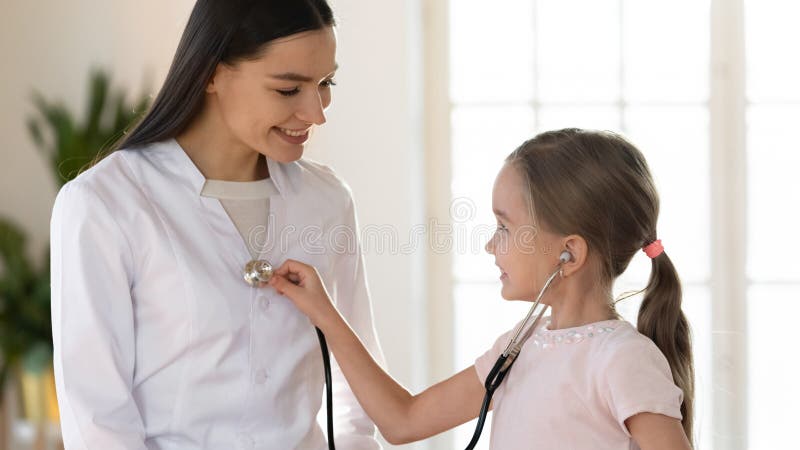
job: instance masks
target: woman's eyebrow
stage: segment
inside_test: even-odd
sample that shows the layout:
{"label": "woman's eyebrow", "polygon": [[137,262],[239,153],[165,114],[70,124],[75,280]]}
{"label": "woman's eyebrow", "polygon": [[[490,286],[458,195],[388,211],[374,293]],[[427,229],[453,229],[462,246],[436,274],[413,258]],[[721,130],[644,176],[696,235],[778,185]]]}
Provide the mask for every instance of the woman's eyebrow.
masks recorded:
{"label": "woman's eyebrow", "polygon": [[270,75],[270,78],[281,80],[301,82],[310,82],[311,78],[306,76],[295,73],[288,72],[290,73],[286,73]]}
{"label": "woman's eyebrow", "polygon": [[[289,81],[302,82],[308,82],[313,81],[311,77],[292,72],[288,72],[286,73],[276,74],[270,75],[270,78],[281,80]],[[338,64],[336,64],[333,70],[327,76],[333,75],[339,68]]]}

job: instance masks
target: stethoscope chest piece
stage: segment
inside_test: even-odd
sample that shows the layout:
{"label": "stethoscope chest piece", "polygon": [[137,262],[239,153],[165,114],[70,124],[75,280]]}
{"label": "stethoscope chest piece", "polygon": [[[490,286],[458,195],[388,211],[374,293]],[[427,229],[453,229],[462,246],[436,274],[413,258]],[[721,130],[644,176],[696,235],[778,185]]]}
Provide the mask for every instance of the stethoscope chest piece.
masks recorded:
{"label": "stethoscope chest piece", "polygon": [[273,274],[273,267],[267,260],[251,260],[244,266],[243,276],[244,280],[250,285],[254,287],[258,286],[261,283],[267,283]]}

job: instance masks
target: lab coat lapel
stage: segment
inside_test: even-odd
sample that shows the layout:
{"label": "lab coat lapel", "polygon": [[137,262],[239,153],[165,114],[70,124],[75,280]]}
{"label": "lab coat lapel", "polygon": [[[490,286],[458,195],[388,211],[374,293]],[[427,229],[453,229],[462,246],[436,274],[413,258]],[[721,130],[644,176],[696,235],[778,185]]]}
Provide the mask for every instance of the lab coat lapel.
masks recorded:
{"label": "lab coat lapel", "polygon": [[225,257],[229,258],[230,264],[244,266],[246,262],[252,259],[244,239],[227,213],[221,203],[219,199],[215,198],[201,196],[200,200],[204,208],[204,216],[214,235],[219,237],[220,241],[225,243],[223,251]]}
{"label": "lab coat lapel", "polygon": [[211,230],[212,236],[216,236],[222,245],[218,256],[225,259],[228,265],[233,267],[244,266],[250,259],[250,254],[244,241],[235,225],[230,218],[219,200],[214,198],[200,196],[206,180],[194,163],[176,141],[172,140],[176,149],[168,154],[173,158],[173,163],[179,168],[178,173],[180,177],[186,179],[192,187],[195,198],[199,200],[203,210],[203,216]]}
{"label": "lab coat lapel", "polygon": [[195,321],[193,325],[209,333],[215,332],[228,334],[247,325],[250,308],[251,289],[242,279],[242,269],[249,258],[240,235],[233,235],[228,227],[235,229],[221,206],[199,196],[205,179],[180,146],[174,140],[140,155],[150,167],[139,171],[142,186],[154,203],[154,209],[174,245],[172,249],[176,258],[176,268],[186,281],[186,289],[195,300],[191,305],[194,312]]}
{"label": "lab coat lapel", "polygon": [[267,157],[267,161],[270,177],[278,192],[278,194],[270,196],[269,202],[270,208],[268,219],[268,224],[265,237],[259,241],[261,249],[259,258],[267,260],[276,267],[281,263],[283,259],[282,255],[286,252],[288,230],[286,221],[287,207],[286,199],[292,194],[287,186],[288,182],[285,166]]}

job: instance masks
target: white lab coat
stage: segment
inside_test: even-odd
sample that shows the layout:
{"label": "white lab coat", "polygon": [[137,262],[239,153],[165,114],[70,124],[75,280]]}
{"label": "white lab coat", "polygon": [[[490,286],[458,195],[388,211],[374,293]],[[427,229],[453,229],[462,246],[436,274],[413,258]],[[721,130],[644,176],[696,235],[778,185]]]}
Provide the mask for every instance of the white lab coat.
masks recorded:
{"label": "white lab coat", "polygon": [[[139,149],[117,151],[63,187],[56,198],[51,224],[52,304],[55,373],[65,449],[324,449],[326,436],[315,419],[322,406],[324,378],[320,348],[312,323],[287,300],[270,288],[252,288],[243,281],[242,268],[251,258],[243,239],[217,199],[199,196],[205,179],[174,139]],[[270,223],[261,257],[277,266],[290,257],[317,266],[337,306],[378,361],[384,363],[374,329],[353,201],[348,187],[327,167],[305,160],[282,164],[268,159],[269,172],[280,195],[270,196]],[[338,449],[379,449],[373,424],[359,406],[334,361],[334,408]]]}

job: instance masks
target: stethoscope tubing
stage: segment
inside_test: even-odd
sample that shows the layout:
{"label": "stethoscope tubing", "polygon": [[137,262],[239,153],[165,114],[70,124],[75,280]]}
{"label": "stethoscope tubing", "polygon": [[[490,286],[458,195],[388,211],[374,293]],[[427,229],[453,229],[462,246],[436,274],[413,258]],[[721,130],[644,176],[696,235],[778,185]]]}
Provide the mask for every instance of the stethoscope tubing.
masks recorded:
{"label": "stethoscope tubing", "polygon": [[[321,330],[317,327],[315,327],[316,332],[319,340],[323,361],[326,392],[326,402],[327,424],[328,450],[335,450],[333,417],[332,380],[330,355],[325,337]],[[251,260],[244,266],[243,276],[244,280],[249,286],[257,287],[264,283],[268,282],[274,273],[272,265],[267,260]]]}
{"label": "stethoscope tubing", "polygon": [[[522,346],[537,326],[548,306],[542,307],[531,324],[525,328],[539,305],[544,294],[561,269],[559,263],[559,268],[549,276],[539,293],[533,305],[528,312],[525,318],[514,331],[512,338],[504,351],[495,363],[484,384],[486,391],[479,414],[474,435],[465,450],[473,450],[478,441],[482,432],[494,392],[499,387],[516,360]],[[328,449],[335,450],[333,418],[332,380],[330,356],[326,340],[321,330],[315,327],[322,353],[326,391],[326,401]],[[273,275],[272,266],[267,261],[254,260],[245,265],[244,278],[247,283],[254,286],[261,282],[266,282]]]}
{"label": "stethoscope tubing", "polygon": [[333,416],[332,384],[332,380],[330,358],[326,340],[323,333],[319,328],[315,327],[316,332],[319,340],[323,359],[325,383],[326,389],[326,401],[327,423],[328,447],[329,450],[335,450]]}

